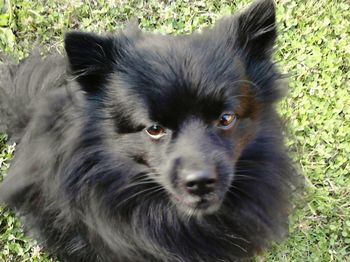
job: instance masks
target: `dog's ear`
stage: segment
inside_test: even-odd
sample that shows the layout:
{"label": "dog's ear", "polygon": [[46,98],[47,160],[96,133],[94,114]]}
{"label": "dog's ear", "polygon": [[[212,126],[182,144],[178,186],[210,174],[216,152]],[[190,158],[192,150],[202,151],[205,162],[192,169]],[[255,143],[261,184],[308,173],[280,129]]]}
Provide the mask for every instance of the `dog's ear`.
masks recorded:
{"label": "dog's ear", "polygon": [[133,17],[126,23],[125,27],[124,32],[127,36],[135,39],[141,36],[141,31],[139,27],[140,19],[137,17]]}
{"label": "dog's ear", "polygon": [[113,69],[118,58],[118,54],[119,48],[117,39],[113,37],[101,36],[91,33],[77,32],[73,31],[65,34],[65,46],[70,68],[70,72],[78,81],[82,86],[85,91],[95,91],[100,89],[107,80],[109,74],[113,72]]}
{"label": "dog's ear", "polygon": [[273,0],[259,0],[254,3],[246,10],[239,14],[237,18],[237,33],[236,38],[238,46],[242,49],[249,53],[249,55],[258,59],[261,58],[263,59],[271,56],[276,38],[277,34],[276,25],[276,14],[275,5]]}
{"label": "dog's ear", "polygon": [[273,0],[258,0],[246,9],[233,16],[223,18],[214,29],[218,35],[214,37],[221,40],[221,45],[225,40],[225,48],[231,50],[236,53],[238,50],[242,54],[250,59],[257,59],[255,60],[270,58],[272,53],[277,33],[276,28],[275,5]]}

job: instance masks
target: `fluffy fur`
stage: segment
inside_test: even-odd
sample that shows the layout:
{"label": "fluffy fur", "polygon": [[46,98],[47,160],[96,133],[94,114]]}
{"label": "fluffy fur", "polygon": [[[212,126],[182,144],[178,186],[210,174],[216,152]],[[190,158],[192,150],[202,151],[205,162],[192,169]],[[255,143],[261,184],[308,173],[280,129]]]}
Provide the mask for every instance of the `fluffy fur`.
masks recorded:
{"label": "fluffy fur", "polygon": [[[74,32],[66,34],[65,43],[67,57],[51,56],[44,59],[35,54],[16,65],[9,65],[1,67],[0,82],[1,126],[18,144],[9,172],[0,189],[1,200],[23,216],[26,227],[46,250],[62,261],[165,262],[186,262],[239,261],[251,257],[285,235],[291,206],[291,194],[298,185],[298,177],[290,162],[283,144],[282,129],[274,106],[282,93],[279,84],[280,75],[271,59],[276,33],[274,1],[267,0],[257,2],[242,12],[222,19],[214,27],[203,32],[185,36],[165,36],[141,32],[132,26],[117,35],[100,36],[88,33]],[[183,185],[189,174],[200,172],[215,174],[215,183],[210,194],[195,196]],[[217,121],[223,112],[233,112],[237,119],[233,126],[227,129],[218,126]],[[145,130],[156,123],[167,132],[159,139],[152,139]],[[206,206],[193,205],[199,198]]]}

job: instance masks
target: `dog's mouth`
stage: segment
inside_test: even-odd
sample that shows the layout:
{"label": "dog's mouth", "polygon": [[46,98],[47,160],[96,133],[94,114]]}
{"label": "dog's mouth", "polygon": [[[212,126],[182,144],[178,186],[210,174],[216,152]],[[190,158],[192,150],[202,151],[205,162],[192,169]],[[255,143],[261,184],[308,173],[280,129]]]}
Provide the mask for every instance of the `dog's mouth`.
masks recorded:
{"label": "dog's mouth", "polygon": [[172,198],[179,209],[189,214],[211,214],[215,212],[220,208],[222,201],[222,197],[215,193],[211,193],[207,195],[199,197],[200,196],[184,195],[176,194],[174,193]]}

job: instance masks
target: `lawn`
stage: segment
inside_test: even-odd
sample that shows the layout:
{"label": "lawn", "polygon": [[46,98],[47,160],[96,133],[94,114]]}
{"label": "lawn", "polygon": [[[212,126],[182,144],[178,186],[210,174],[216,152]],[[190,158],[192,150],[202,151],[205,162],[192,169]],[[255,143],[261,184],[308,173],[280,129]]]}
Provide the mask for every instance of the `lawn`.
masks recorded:
{"label": "lawn", "polygon": [[[288,97],[279,104],[280,111],[290,128],[288,144],[297,165],[306,178],[307,189],[303,198],[297,204],[299,210],[291,217],[290,236],[285,241],[260,257],[258,261],[350,261],[350,71],[350,0],[277,0],[279,28],[279,38],[276,47],[275,60],[279,62],[282,71],[289,74],[290,91]],[[24,58],[36,46],[40,45],[45,52],[62,51],[63,33],[70,29],[78,29],[98,32],[114,31],[123,26],[123,22],[136,15],[140,20],[140,27],[144,30],[175,34],[186,34],[212,24],[223,15],[227,15],[246,5],[250,1],[244,0],[229,1],[223,0],[178,0],[174,1],[94,0],[89,1],[67,0],[28,1],[24,0],[0,0],[0,50],[17,58]],[[8,210],[0,207],[0,261],[51,261],[40,249],[38,244],[24,236],[19,220]],[[3,134],[0,138],[0,182],[8,167],[16,146],[6,143],[7,137]]]}

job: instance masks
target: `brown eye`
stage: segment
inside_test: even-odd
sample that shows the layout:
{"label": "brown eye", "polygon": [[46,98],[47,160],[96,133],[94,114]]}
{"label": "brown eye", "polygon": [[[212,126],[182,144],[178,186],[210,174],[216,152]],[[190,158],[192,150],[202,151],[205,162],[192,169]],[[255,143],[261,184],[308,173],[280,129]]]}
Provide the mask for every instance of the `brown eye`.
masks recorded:
{"label": "brown eye", "polygon": [[152,138],[154,139],[158,139],[165,135],[166,134],[166,130],[160,126],[158,125],[154,125],[150,126],[150,127],[146,129],[147,134]]}
{"label": "brown eye", "polygon": [[236,120],[236,115],[232,113],[225,113],[223,114],[222,114],[219,120],[218,127],[225,129],[232,127]]}

